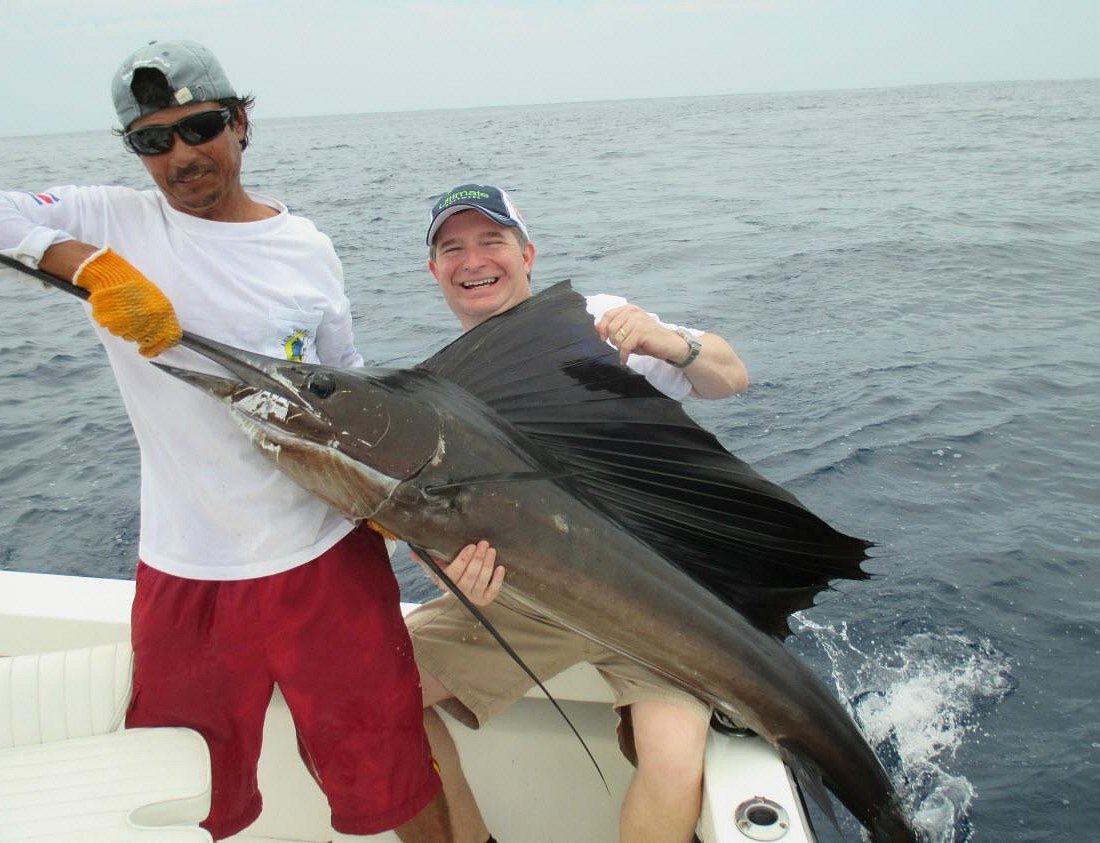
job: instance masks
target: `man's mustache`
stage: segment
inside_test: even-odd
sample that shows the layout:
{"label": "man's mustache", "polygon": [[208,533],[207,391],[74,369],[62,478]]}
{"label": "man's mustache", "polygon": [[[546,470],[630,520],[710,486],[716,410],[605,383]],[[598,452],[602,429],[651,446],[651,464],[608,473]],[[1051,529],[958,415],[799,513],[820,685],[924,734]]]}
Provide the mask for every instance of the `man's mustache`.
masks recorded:
{"label": "man's mustache", "polygon": [[207,168],[199,164],[192,164],[174,171],[169,178],[170,182],[174,182],[185,181],[205,173]]}

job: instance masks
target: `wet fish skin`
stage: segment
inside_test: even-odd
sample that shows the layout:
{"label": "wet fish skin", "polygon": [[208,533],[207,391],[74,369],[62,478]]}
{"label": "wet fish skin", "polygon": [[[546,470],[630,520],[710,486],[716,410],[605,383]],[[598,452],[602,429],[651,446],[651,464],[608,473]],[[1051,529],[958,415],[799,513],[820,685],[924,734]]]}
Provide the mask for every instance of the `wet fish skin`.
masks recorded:
{"label": "wet fish skin", "polygon": [[[185,331],[181,345],[223,365],[236,378],[225,378],[153,363],[229,405],[257,446],[283,470],[354,521],[369,518],[448,559],[470,539],[490,538],[511,570],[505,592],[667,676],[768,738],[814,796],[822,801],[813,781],[818,776],[879,843],[907,843],[920,839],[904,813],[882,765],[841,706],[816,677],[773,638],[641,542],[571,493],[534,447],[492,411],[463,392],[415,371],[339,370],[280,361],[245,352]],[[1,263],[84,299],[86,291],[1,255]],[[485,477],[484,465],[494,465],[495,476]],[[447,482],[424,483],[437,474]]]}
{"label": "wet fish skin", "polygon": [[471,540],[488,539],[509,571],[502,597],[530,607],[660,673],[768,739],[812,794],[822,781],[871,834],[875,843],[906,843],[919,839],[901,809],[888,775],[851,718],[824,684],[773,637],[758,630],[734,609],[586,501],[548,454],[471,394],[423,370],[337,369],[273,360],[202,339],[200,351],[236,376],[228,378],[161,367],[227,403],[257,446],[285,472],[354,521],[370,519],[410,542],[448,559]]}

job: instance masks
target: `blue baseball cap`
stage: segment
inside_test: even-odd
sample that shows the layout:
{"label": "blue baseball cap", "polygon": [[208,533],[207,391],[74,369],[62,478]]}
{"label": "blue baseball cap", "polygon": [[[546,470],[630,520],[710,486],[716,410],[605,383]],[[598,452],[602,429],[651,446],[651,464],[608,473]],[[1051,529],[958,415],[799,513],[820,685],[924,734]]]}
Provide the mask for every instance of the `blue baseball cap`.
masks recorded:
{"label": "blue baseball cap", "polygon": [[125,130],[139,117],[161,110],[165,105],[150,105],[139,103],[131,88],[136,70],[147,68],[159,71],[165,78],[172,97],[172,104],[177,105],[220,100],[237,96],[221,65],[211,51],[197,42],[181,40],[161,42],[153,41],[129,55],[116,72],[112,81],[112,96],[118,117]]}
{"label": "blue baseball cap", "polygon": [[503,226],[518,228],[529,241],[530,237],[525,221],[504,190],[492,186],[473,184],[464,184],[445,193],[433,206],[430,213],[430,223],[426,238],[426,244],[430,247],[441,225],[453,214],[466,210],[476,210],[491,220]]}

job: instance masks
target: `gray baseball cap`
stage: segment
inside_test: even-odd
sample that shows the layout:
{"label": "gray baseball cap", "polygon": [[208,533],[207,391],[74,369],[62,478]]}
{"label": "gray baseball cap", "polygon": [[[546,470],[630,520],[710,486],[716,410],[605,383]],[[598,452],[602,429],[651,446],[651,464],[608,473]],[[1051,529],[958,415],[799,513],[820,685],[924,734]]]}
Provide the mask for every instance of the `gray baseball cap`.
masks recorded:
{"label": "gray baseball cap", "polygon": [[[218,60],[207,48],[195,42],[182,40],[161,42],[153,41],[128,56],[116,72],[112,81],[112,96],[118,117],[125,130],[133,121],[146,114],[152,113],[170,105],[185,105],[192,102],[207,102],[237,96]],[[144,104],[138,102],[132,90],[134,72],[141,68],[152,68],[161,72],[167,81],[172,99],[170,103]]]}

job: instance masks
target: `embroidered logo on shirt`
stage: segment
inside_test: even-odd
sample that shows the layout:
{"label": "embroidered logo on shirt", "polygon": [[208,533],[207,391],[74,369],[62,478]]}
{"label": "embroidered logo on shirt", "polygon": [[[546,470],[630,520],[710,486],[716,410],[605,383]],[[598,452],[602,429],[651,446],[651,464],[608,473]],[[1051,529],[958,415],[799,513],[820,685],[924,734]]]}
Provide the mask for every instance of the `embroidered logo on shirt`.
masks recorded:
{"label": "embroidered logo on shirt", "polygon": [[307,342],[309,336],[307,331],[299,329],[292,332],[283,342],[283,348],[286,359],[295,362],[302,362]]}
{"label": "embroidered logo on shirt", "polygon": [[28,192],[27,195],[31,196],[38,205],[50,205],[59,203],[62,198],[50,193],[32,193]]}

